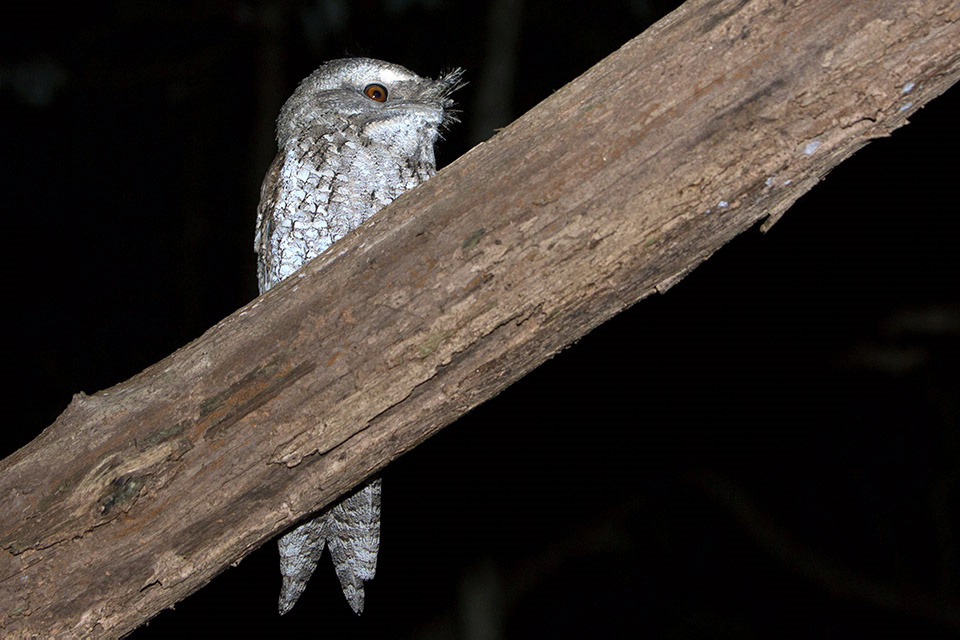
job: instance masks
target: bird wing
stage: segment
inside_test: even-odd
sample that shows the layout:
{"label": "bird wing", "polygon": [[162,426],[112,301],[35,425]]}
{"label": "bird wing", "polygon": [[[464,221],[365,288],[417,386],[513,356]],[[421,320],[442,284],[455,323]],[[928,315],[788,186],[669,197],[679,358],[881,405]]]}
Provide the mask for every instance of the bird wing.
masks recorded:
{"label": "bird wing", "polygon": [[258,279],[259,289],[262,294],[272,285],[267,280],[267,267],[270,263],[270,238],[274,222],[274,213],[276,206],[280,182],[279,178],[281,173],[284,157],[283,153],[278,153],[268,169],[261,186],[260,199],[257,211],[254,250],[258,255]]}

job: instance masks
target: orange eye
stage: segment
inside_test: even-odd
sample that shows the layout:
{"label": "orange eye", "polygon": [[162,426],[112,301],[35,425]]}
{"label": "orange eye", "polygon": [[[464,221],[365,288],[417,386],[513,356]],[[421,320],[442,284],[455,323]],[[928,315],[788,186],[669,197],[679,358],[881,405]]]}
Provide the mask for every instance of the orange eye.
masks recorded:
{"label": "orange eye", "polygon": [[386,87],[380,84],[375,83],[371,83],[364,88],[363,93],[369,98],[378,102],[386,102],[388,94]]}

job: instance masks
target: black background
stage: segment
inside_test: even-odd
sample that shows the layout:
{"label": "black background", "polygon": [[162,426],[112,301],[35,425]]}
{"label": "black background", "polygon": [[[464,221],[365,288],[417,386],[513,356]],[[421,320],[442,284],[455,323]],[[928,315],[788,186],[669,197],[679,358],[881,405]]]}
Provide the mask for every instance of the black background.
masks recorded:
{"label": "black background", "polygon": [[[394,464],[384,472],[382,551],[363,617],[350,613],[326,558],[296,609],[280,619],[275,612],[280,579],[271,541],[197,593],[133,633],[135,638],[166,638],[192,632],[266,636],[307,632],[330,637],[498,637],[578,635],[677,637],[951,637],[960,630],[958,517],[960,288],[957,284],[957,89],[951,89],[889,138],[873,142],[830,174],[766,235],[755,229],[736,239],[674,288],[625,312]],[[438,150],[444,165],[567,83],[679,3],[526,1],[516,15],[515,50],[506,29],[490,27],[494,3],[427,0],[244,3],[206,0],[189,3],[99,3],[81,9],[1,10],[0,85],[7,362],[5,456],[30,440],[55,419],[76,391],[94,392],[120,382],[190,341],[256,295],[253,227],[260,180],[273,154],[272,120],[296,83],[325,59],[365,54],[396,62],[428,76],[461,65],[472,83],[458,94],[462,119]],[[481,131],[477,104],[483,91],[498,98],[506,117]],[[512,75],[500,74],[503,86],[480,82],[493,49],[505,53]]]}

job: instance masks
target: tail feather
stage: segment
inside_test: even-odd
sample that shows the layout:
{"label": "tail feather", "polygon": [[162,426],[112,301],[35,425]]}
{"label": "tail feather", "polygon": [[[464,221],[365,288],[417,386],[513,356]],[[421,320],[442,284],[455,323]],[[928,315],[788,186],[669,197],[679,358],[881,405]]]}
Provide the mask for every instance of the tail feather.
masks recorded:
{"label": "tail feather", "polygon": [[363,582],[374,577],[380,540],[380,517],[381,479],[376,479],[344,499],[317,518],[295,529],[280,539],[282,585],[279,608],[281,615],[290,610],[303,591],[316,566],[325,544],[329,544],[331,555],[344,595],[352,609],[358,614],[363,612],[365,595]]}
{"label": "tail feather", "polygon": [[283,579],[278,605],[280,616],[286,613],[292,608],[303,592],[309,579],[315,570],[324,548],[328,529],[328,514],[324,514],[298,527],[278,540],[280,556],[280,568]]}

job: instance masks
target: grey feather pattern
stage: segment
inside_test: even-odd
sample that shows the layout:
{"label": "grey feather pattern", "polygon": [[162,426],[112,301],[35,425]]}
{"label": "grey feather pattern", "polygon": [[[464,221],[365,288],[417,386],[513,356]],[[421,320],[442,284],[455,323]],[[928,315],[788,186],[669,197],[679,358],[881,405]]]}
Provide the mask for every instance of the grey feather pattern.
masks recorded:
{"label": "grey feather pattern", "polygon": [[[283,280],[405,191],[421,183],[435,173],[434,145],[441,127],[452,121],[450,93],[460,86],[460,69],[434,80],[420,77],[400,66],[364,57],[329,61],[303,81],[283,107],[277,126],[278,155],[268,170],[262,186],[255,235],[255,249],[258,255],[258,281],[261,294]],[[379,547],[381,483],[377,478],[279,539],[280,565],[283,578],[278,608],[282,615],[293,607],[316,567],[325,546],[329,548],[344,595],[354,612],[363,612],[365,581],[374,578]]]}

